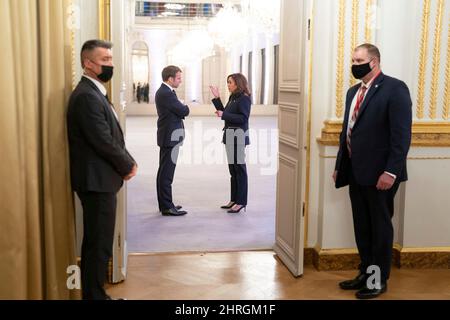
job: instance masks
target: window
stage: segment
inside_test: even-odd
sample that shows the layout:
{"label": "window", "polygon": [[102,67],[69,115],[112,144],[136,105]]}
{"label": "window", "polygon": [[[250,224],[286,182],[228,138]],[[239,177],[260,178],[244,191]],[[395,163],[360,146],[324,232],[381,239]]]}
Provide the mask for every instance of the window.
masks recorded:
{"label": "window", "polygon": [[252,71],[253,67],[253,52],[249,52],[248,57],[248,79],[250,91],[253,92],[252,83],[253,79],[253,75]]}
{"label": "window", "polygon": [[278,104],[279,86],[279,45],[278,45],[274,47],[274,87],[273,104]]}
{"label": "window", "polygon": [[260,104],[264,104],[266,89],[265,91],[266,83],[266,49],[264,48],[265,49],[261,49],[261,77],[260,96]]}
{"label": "window", "polygon": [[239,70],[241,71],[239,71],[242,75],[243,71],[243,55],[240,56],[239,66]]}

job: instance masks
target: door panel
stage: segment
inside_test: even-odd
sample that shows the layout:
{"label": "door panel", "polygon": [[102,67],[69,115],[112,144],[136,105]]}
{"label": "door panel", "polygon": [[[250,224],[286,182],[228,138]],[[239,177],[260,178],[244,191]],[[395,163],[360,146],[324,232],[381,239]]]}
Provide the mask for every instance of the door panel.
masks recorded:
{"label": "door panel", "polygon": [[[303,274],[304,231],[304,184],[306,151],[304,147],[306,134],[305,125],[306,110],[305,105],[304,87],[306,70],[305,65],[306,31],[307,33],[305,13],[310,1],[282,0],[281,18],[280,70],[279,107],[279,168],[277,184],[276,243],[274,249],[280,259],[295,277]],[[293,34],[291,30],[298,30],[298,34]]]}

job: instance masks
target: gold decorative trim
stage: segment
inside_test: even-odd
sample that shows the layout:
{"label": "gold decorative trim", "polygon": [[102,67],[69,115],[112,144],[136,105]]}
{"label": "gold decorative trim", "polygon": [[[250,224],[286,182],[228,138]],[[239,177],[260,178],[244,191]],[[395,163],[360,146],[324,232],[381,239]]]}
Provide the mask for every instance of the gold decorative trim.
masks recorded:
{"label": "gold decorative trim", "polygon": [[103,40],[107,40],[110,41],[111,39],[111,27],[110,23],[111,19],[111,0],[98,0],[99,18],[99,38]]}
{"label": "gold decorative trim", "polygon": [[442,21],[444,0],[438,0],[438,11],[436,16],[435,33],[435,43],[433,51],[432,77],[431,87],[430,102],[429,118],[435,120],[437,113],[437,105],[439,81],[439,75],[441,43]]}
{"label": "gold decorative trim", "polygon": [[[359,0],[352,0],[352,25],[351,50],[353,50],[358,44],[358,39],[359,19]],[[357,80],[354,78],[352,74],[350,74],[350,87],[354,86],[355,85]]]}
{"label": "gold decorative trim", "polygon": [[76,75],[76,64],[75,43],[75,20],[74,22],[75,16],[75,5],[73,0],[70,0],[69,5],[69,17],[68,17],[71,24],[70,29],[70,36],[71,64],[72,86],[72,90],[74,90],[76,86],[77,82]]}
{"label": "gold decorative trim", "polygon": [[319,158],[324,159],[335,159],[338,157],[336,156],[326,156],[322,154],[319,154]]}
{"label": "gold decorative trim", "polygon": [[[98,10],[99,15],[98,19],[99,23],[99,39],[105,40],[107,41],[111,41],[111,0],[98,0]],[[111,81],[105,84],[108,95],[114,104],[114,96],[112,92],[112,83]]]}
{"label": "gold decorative trim", "polygon": [[412,145],[418,147],[450,147],[450,122],[419,122],[413,124],[412,131]]}
{"label": "gold decorative trim", "polygon": [[[393,248],[392,265],[398,268],[417,269],[450,269],[450,247],[435,247],[413,248],[404,248],[398,244],[394,244]],[[304,259],[305,265],[313,265],[317,270],[322,271],[354,270],[358,268],[360,261],[357,249],[331,249],[309,248],[305,248],[304,253]]]}
{"label": "gold decorative trim", "polygon": [[366,6],[365,25],[365,39],[366,43],[371,43],[372,41],[372,21],[371,19],[373,14],[372,10],[373,4],[373,0],[366,0]]}
{"label": "gold decorative trim", "polygon": [[[98,35],[99,39],[110,41],[111,39],[111,0],[98,0],[98,23],[99,31]],[[109,284],[113,284],[113,262],[111,257],[108,262],[108,271],[107,276]],[[107,90],[109,98],[113,99],[111,82],[108,82],[105,86]]]}
{"label": "gold decorative trim", "polygon": [[321,137],[317,139],[317,141],[320,145],[331,146],[335,146],[339,145],[339,140],[342,129],[343,121],[341,120],[336,121],[330,120],[328,120],[324,122],[324,127],[322,131]]}
{"label": "gold decorative trim", "polygon": [[430,6],[430,0],[424,0],[423,8],[422,25],[422,32],[420,54],[418,84],[417,109],[417,119],[424,119],[424,110],[425,88],[426,66],[427,61],[428,41],[429,26]]}
{"label": "gold decorative trim", "polygon": [[307,139],[306,162],[305,195],[304,230],[304,245],[307,245],[308,235],[309,209],[310,183],[311,158],[311,154],[312,134],[312,105],[313,77],[314,37],[314,2],[312,8],[310,24],[310,42],[309,55],[310,53],[309,62],[309,69],[308,98],[308,104],[307,127]]}
{"label": "gold decorative trim", "polygon": [[447,55],[446,68],[445,75],[446,81],[444,95],[443,117],[444,120],[449,120],[450,118],[450,65],[450,24],[449,22],[448,29],[447,50]]}
{"label": "gold decorative trim", "polygon": [[[412,146],[419,147],[450,147],[450,122],[418,122],[413,124],[412,129]],[[342,120],[334,121],[330,120],[325,122],[322,131],[321,137],[316,140],[320,145],[331,146],[338,146],[340,134],[342,130]]]}
{"label": "gold decorative trim", "polygon": [[[450,160],[450,157],[409,157],[406,159],[411,160]],[[319,158],[324,159],[335,159],[338,157],[336,156],[326,156],[322,154],[319,154]]]}
{"label": "gold decorative trim", "polygon": [[339,3],[338,33],[338,42],[337,65],[336,92],[336,117],[340,118],[343,116],[344,104],[344,66],[345,52],[344,48],[345,36],[345,0],[340,0]]}

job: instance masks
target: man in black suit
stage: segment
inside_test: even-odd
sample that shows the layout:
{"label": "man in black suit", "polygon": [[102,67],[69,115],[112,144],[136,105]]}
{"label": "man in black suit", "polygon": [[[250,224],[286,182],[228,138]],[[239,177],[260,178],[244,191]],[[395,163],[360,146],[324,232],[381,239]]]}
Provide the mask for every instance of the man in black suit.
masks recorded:
{"label": "man in black suit", "polygon": [[[393,243],[393,227],[391,219],[394,213],[394,198],[400,183],[407,180],[406,162],[411,140],[412,112],[412,104],[408,87],[404,82],[383,74],[380,68],[380,51],[372,44],[364,44],[354,49],[352,70],[354,77],[363,81],[348,90],[346,101],[346,107],[335,171],[333,177],[337,188],[349,185],[349,190],[353,214],[355,237],[361,262],[358,275],[355,279],[341,282],[340,287],[345,290],[357,290],[356,297],[362,299],[374,298],[385,292],[390,273]],[[379,283],[373,284],[372,267],[379,267],[380,275]]]}
{"label": "man in black suit", "polygon": [[71,168],[72,187],[79,197],[83,208],[83,227],[84,233],[82,247],[81,274],[83,299],[94,300],[101,300],[110,299],[103,287],[106,278],[108,262],[112,255],[116,208],[116,194],[122,186],[124,180],[129,180],[137,174],[137,165],[125,147],[124,137],[115,111],[107,96],[107,92],[103,84],[109,81],[113,77],[112,47],[111,43],[99,40],[92,40],[84,43],[81,54],[81,61],[84,72],[82,79],[70,97],[67,118]]}
{"label": "man in black suit", "polygon": [[158,115],[158,121],[157,142],[160,149],[160,155],[159,168],[157,176],[157,189],[159,208],[162,214],[168,216],[180,216],[188,213],[185,211],[181,211],[182,207],[174,205],[172,198],[172,185],[180,146],[182,145],[185,134],[184,130],[183,119],[189,115],[190,111],[188,107],[179,101],[174,90],[178,88],[182,81],[181,75],[182,75],[181,69],[175,66],[168,66],[162,72],[163,83],[156,93],[155,99]]}

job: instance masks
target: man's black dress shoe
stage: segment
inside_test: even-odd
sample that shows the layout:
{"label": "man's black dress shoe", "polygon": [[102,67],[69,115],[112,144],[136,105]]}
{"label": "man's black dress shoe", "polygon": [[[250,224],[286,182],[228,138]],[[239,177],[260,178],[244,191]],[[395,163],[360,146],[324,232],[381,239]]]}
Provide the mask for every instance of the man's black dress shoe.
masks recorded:
{"label": "man's black dress shoe", "polygon": [[182,216],[187,214],[187,212],[185,211],[178,211],[177,209],[173,208],[174,209],[170,209],[164,210],[161,212],[163,216]]}
{"label": "man's black dress shoe", "polygon": [[366,274],[360,273],[357,277],[351,280],[347,280],[339,283],[339,287],[344,290],[358,290],[363,288],[367,285],[366,284],[368,278]]}
{"label": "man's black dress shoe", "polygon": [[385,283],[381,283],[380,287],[382,288],[378,289],[370,289],[366,287],[366,286],[357,292],[356,293],[356,298],[361,299],[371,299],[375,298],[379,296],[387,291],[387,284]]}

